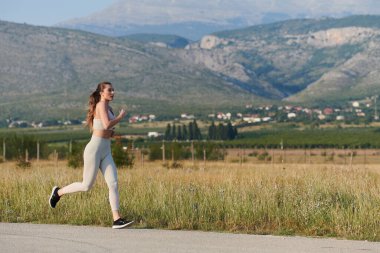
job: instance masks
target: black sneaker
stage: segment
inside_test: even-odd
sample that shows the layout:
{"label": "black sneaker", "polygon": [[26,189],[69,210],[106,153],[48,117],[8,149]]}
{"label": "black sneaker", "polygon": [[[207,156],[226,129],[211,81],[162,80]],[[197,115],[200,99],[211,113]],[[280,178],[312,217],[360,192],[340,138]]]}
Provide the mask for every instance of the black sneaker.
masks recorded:
{"label": "black sneaker", "polygon": [[125,220],[121,218],[119,218],[119,219],[113,222],[113,224],[112,228],[115,229],[121,229],[131,225],[135,222],[133,221]]}
{"label": "black sneaker", "polygon": [[49,201],[49,205],[50,203],[51,208],[55,208],[55,207],[57,203],[60,199],[60,196],[58,195],[58,191],[60,188],[56,186],[54,186],[52,190],[51,195]]}

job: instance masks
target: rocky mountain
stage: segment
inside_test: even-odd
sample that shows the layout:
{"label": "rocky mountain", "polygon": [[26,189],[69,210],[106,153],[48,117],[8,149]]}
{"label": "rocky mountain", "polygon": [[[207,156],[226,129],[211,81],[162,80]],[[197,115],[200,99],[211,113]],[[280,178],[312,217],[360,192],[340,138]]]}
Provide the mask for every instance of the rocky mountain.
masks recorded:
{"label": "rocky mountain", "polygon": [[224,108],[240,106],[254,97],[250,93],[235,86],[209,70],[192,63],[187,63],[174,55],[168,53],[168,49],[138,43],[125,39],[112,38],[83,32],[64,29],[40,27],[4,22],[0,22],[0,92],[2,99],[0,103],[0,119],[11,117],[18,117],[32,119],[59,118],[57,119],[84,117],[88,96],[96,87],[97,83],[103,80],[108,80],[115,84],[116,92],[115,107],[125,103],[132,113],[150,113],[163,114],[178,113],[188,111],[199,112],[208,107],[211,113],[213,108]]}
{"label": "rocky mountain", "polygon": [[161,45],[163,40],[167,42],[179,37],[160,37],[155,39],[149,35],[135,40],[102,36],[86,32],[57,28],[38,27],[4,22],[0,22],[0,93],[2,97],[0,104],[0,119],[11,116],[27,117],[34,119],[48,117],[63,118],[83,116],[85,109],[88,95],[98,82],[105,79],[114,83],[117,90],[115,105],[127,104],[131,112],[164,114],[177,113],[185,111],[207,113],[217,110],[236,108],[242,109],[246,103],[274,102],[321,103],[332,101],[344,101],[380,94],[380,72],[378,68],[380,61],[380,16],[352,16],[340,19],[300,19],[220,32],[205,36],[199,41],[188,44],[185,48],[174,48]]}
{"label": "rocky mountain", "polygon": [[321,101],[342,100],[361,97],[380,92],[380,87],[377,83],[380,77],[379,67],[380,28],[380,16],[354,16],[340,19],[304,20],[294,20],[265,25],[249,27],[245,29],[222,32],[203,37],[200,41],[189,45],[188,49],[179,53],[186,62],[195,62],[219,74],[244,89],[264,97],[299,102]]}
{"label": "rocky mountain", "polygon": [[119,0],[102,11],[93,14],[89,16],[66,21],[57,25],[62,27],[85,30],[110,36],[121,36],[139,33],[174,34],[193,40],[198,40],[204,35],[223,30],[240,28],[248,26],[299,18],[341,17],[354,14],[367,14],[380,13],[380,4],[372,0],[344,0],[288,0],[278,1],[258,0],[254,1],[250,0],[176,0]]}

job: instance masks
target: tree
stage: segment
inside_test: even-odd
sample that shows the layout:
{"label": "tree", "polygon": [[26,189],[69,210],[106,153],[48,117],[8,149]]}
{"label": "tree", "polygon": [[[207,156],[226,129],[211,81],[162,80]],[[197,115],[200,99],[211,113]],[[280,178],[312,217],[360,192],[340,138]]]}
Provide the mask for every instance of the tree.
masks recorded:
{"label": "tree", "polygon": [[201,140],[202,138],[201,132],[199,128],[195,119],[194,119],[193,123],[194,137],[195,140]]}
{"label": "tree", "polygon": [[174,123],[172,129],[172,135],[171,133],[172,139],[171,137],[172,140],[177,138],[176,127],[176,126]]}
{"label": "tree", "polygon": [[221,123],[220,122],[218,126],[215,126],[214,120],[209,127],[208,130],[208,139],[213,140],[232,140],[236,138],[238,133],[237,132],[237,128],[232,126],[232,124],[230,121],[226,126]]}
{"label": "tree", "polygon": [[234,128],[234,137],[235,139],[238,135],[238,131],[236,125]]}
{"label": "tree", "polygon": [[177,128],[177,140],[183,140],[182,129],[180,125],[178,125]]}
{"label": "tree", "polygon": [[187,128],[185,124],[182,125],[182,130],[183,140],[187,140],[189,138]]}
{"label": "tree", "polygon": [[219,124],[216,130],[217,130],[216,133],[216,139],[219,140],[224,140],[225,138],[225,129],[223,124],[221,123],[219,123]]}
{"label": "tree", "polygon": [[165,131],[164,139],[166,140],[170,140],[172,139],[171,136],[171,125],[172,124],[168,123]]}
{"label": "tree", "polygon": [[227,125],[227,130],[226,128],[227,133],[226,136],[227,134],[227,139],[230,140],[236,139],[235,138],[235,132],[233,127],[230,121],[229,121]]}
{"label": "tree", "polygon": [[193,140],[194,138],[194,127],[192,122],[190,122],[189,125],[189,140]]}
{"label": "tree", "polygon": [[216,140],[216,127],[214,122],[213,120],[210,126],[209,125],[208,134],[208,138],[211,140]]}

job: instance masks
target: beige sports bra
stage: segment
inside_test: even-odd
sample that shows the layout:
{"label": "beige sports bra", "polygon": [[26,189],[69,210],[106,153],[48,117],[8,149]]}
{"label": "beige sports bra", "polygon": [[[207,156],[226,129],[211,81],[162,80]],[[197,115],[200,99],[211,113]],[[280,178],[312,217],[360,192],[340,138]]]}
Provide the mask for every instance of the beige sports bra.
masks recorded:
{"label": "beige sports bra", "polygon": [[[107,130],[103,125],[101,119],[97,118],[94,118],[93,121],[93,130]],[[109,110],[108,109],[108,114],[109,120],[111,120],[115,119],[115,117],[113,113]],[[109,129],[112,130],[116,128],[111,128],[113,129]]]}

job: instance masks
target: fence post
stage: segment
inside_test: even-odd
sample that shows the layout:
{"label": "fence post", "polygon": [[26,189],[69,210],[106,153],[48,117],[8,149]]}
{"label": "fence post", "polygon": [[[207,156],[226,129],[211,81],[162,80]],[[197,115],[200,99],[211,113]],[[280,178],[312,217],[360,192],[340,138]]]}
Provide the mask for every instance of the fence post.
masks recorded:
{"label": "fence post", "polygon": [[162,150],[162,160],[164,164],[165,162],[165,142],[163,139]]}
{"label": "fence post", "polygon": [[281,160],[281,164],[284,164],[284,158],[285,154],[284,149],[281,145],[281,152],[282,150],[281,154],[282,152]]}
{"label": "fence post", "polygon": [[223,141],[222,140],[223,150],[223,159],[225,164],[227,162],[227,158],[228,154],[227,154],[225,146]]}
{"label": "fence post", "polygon": [[56,165],[57,168],[58,166],[58,153],[55,149],[54,152],[54,157]]}
{"label": "fence post", "polygon": [[6,146],[5,139],[3,139],[3,157],[4,163],[6,160]]}
{"label": "fence post", "polygon": [[142,149],[140,149],[141,163],[141,167],[144,168],[144,154]]}
{"label": "fence post", "polygon": [[353,151],[351,150],[350,164],[350,170],[352,168],[353,158]]}
{"label": "fence post", "polygon": [[171,153],[172,159],[171,157],[172,163],[174,163],[174,159],[175,161],[174,156],[174,152],[173,141],[172,144],[171,149]]}
{"label": "fence post", "polygon": [[304,163],[306,164],[307,159],[306,156],[307,158],[306,148],[305,146],[304,151]]}
{"label": "fence post", "polygon": [[241,148],[239,147],[238,155],[239,157],[240,167],[242,164],[242,157]]}
{"label": "fence post", "polygon": [[245,145],[243,148],[243,154],[242,163],[245,163]]}
{"label": "fence post", "polygon": [[39,162],[40,154],[40,144],[38,140],[37,143],[37,155],[36,153],[37,158],[37,162]]}
{"label": "fence post", "polygon": [[311,162],[312,154],[311,147],[309,147],[309,164],[313,163]]}
{"label": "fence post", "polygon": [[206,150],[204,145],[203,148],[203,153],[204,163],[204,167],[206,167]]}
{"label": "fence post", "polygon": [[347,155],[345,147],[343,147],[344,149],[344,165],[348,164],[347,163]]}
{"label": "fence post", "polygon": [[69,154],[72,154],[72,140],[70,140],[69,145]]}
{"label": "fence post", "polygon": [[28,162],[29,160],[29,156],[27,148],[25,151],[25,162]]}
{"label": "fence post", "polygon": [[194,144],[192,139],[191,144],[191,148],[192,160],[193,166],[194,164]]}

